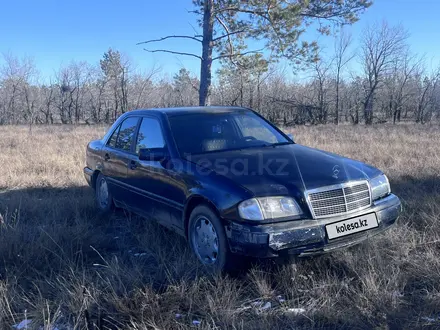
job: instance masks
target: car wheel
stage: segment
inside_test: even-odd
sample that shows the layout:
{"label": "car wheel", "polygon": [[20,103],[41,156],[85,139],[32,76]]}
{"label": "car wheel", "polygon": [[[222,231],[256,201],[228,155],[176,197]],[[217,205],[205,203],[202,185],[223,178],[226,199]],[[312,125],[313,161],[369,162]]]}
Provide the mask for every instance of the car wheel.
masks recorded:
{"label": "car wheel", "polygon": [[191,248],[199,261],[211,271],[216,273],[229,269],[232,264],[232,257],[228,247],[227,241],[224,228],[220,220],[214,212],[207,206],[202,205],[196,207],[192,212],[190,216],[188,230],[188,237]]}
{"label": "car wheel", "polygon": [[107,180],[105,176],[100,173],[96,179],[95,190],[96,203],[99,209],[102,213],[107,213],[111,212],[114,206],[113,199],[113,198],[109,190]]}

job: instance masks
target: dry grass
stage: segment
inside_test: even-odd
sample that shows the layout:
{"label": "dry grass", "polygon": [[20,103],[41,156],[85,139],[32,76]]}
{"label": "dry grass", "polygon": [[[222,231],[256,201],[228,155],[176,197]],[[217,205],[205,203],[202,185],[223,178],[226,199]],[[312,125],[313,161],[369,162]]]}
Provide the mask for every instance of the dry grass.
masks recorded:
{"label": "dry grass", "polygon": [[[31,135],[26,127],[0,127],[0,212],[2,219],[0,226],[0,328],[5,329],[27,318],[49,330],[55,325],[60,329],[297,329],[410,329],[426,327],[440,329],[440,171],[440,128],[410,125],[402,127],[383,126],[377,127],[301,127],[294,130],[297,142],[331,151],[370,163],[384,170],[390,177],[393,190],[402,198],[405,211],[397,226],[386,234],[350,249],[329,255],[282,265],[261,262],[236,277],[207,277],[199,270],[183,239],[145,220],[118,211],[110,218],[100,218],[94,208],[92,191],[86,186],[82,174],[85,146],[88,141],[103,134],[104,129],[95,127],[36,127]],[[303,313],[298,313],[291,308],[303,308]],[[268,302],[272,303],[270,308],[261,308]],[[201,325],[192,325],[194,320],[200,321]]]}

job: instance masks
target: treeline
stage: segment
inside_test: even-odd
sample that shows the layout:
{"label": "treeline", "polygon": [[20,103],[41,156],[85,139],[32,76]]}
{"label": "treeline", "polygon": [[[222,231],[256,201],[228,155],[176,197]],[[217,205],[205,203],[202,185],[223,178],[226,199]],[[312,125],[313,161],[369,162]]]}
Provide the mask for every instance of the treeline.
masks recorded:
{"label": "treeline", "polygon": [[[217,71],[211,97],[211,105],[235,105],[253,108],[273,122],[285,125],[320,124],[347,122],[354,124],[411,121],[419,123],[426,123],[440,118],[440,69],[433,69],[430,61],[411,52],[406,42],[408,34],[401,26],[393,27],[384,23],[366,29],[355,45],[351,36],[343,32],[335,39],[334,48],[320,54],[319,60],[307,63],[306,69],[300,72],[301,81],[293,81],[274,64],[260,53],[222,62],[221,69]],[[148,72],[140,73],[119,52],[109,49],[98,64],[74,62],[60,69],[49,81],[41,82],[37,69],[31,59],[20,59],[12,55],[5,55],[0,74],[0,124],[77,124],[110,123],[121,114],[131,109],[198,105],[198,77],[183,68],[171,78],[165,78],[160,70],[153,69]],[[295,67],[306,65],[298,62]]]}

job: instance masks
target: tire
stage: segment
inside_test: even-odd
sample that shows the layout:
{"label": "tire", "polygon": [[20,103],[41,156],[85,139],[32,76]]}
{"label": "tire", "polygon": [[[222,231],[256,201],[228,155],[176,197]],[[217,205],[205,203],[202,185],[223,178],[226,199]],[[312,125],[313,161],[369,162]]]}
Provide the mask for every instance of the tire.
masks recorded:
{"label": "tire", "polygon": [[230,270],[233,263],[233,257],[229,249],[225,231],[220,219],[218,217],[208,206],[200,205],[193,210],[190,216],[188,227],[188,238],[191,249],[202,265],[206,267],[209,272],[218,273]]}
{"label": "tire", "polygon": [[114,208],[113,198],[108,188],[108,185],[106,177],[100,173],[96,179],[95,188],[95,198],[96,204],[99,210],[103,214],[108,214],[112,212]]}

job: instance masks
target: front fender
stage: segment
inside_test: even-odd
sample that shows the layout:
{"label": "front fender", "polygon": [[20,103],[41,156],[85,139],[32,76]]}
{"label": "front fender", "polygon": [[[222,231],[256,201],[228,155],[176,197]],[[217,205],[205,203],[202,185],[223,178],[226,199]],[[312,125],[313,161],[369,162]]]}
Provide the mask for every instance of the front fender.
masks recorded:
{"label": "front fender", "polygon": [[185,212],[187,211],[188,207],[194,204],[194,201],[200,202],[204,202],[212,206],[218,213],[221,218],[226,219],[234,217],[233,213],[233,209],[235,209],[237,204],[241,202],[243,199],[236,195],[226,191],[217,188],[211,187],[205,187],[192,190],[186,201],[185,206]]}

